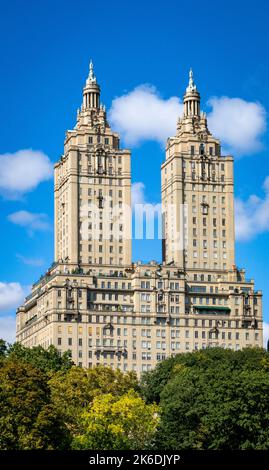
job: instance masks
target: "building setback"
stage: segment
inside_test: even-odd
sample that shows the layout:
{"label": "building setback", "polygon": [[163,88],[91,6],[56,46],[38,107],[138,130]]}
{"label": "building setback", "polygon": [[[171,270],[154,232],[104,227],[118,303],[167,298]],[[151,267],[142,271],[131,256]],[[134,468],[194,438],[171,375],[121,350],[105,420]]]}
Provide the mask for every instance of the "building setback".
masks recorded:
{"label": "building setback", "polygon": [[83,90],[83,102],[78,114],[75,129],[67,131],[63,155],[55,167],[55,261],[45,274],[32,287],[32,292],[17,311],[17,341],[29,347],[54,345],[62,352],[70,349],[74,363],[89,368],[100,364],[140,373],[151,369],[161,360],[178,353],[216,346],[237,349],[262,345],[262,293],[255,290],[254,281],[245,278],[245,271],[236,267],[234,247],[234,188],[232,156],[221,156],[221,143],[208,131],[206,115],[200,111],[200,98],[190,70],[189,83],[184,96],[184,113],[178,121],[176,135],[167,140],[166,157],[162,166],[163,260],[161,264],[153,261],[148,264],[132,263],[131,250],[131,156],[129,150],[121,149],[118,134],[112,131],[107,120],[105,107],[100,103],[100,91],[91,62],[89,75]]}

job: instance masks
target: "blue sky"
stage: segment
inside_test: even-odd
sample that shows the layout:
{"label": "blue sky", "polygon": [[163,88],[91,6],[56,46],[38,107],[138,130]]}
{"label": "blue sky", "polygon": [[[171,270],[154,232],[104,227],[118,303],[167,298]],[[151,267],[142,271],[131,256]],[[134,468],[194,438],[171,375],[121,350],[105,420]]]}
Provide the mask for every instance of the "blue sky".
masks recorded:
{"label": "blue sky", "polygon": [[[235,143],[230,129],[221,128],[226,147],[237,152],[235,166],[235,193],[241,207],[240,218],[241,234],[236,246],[237,265],[246,268],[248,278],[255,278],[257,288],[264,291],[264,318],[269,323],[269,294],[268,290],[269,240],[269,184],[263,186],[269,173],[268,146],[268,134],[265,128],[267,118],[264,112],[269,109],[268,76],[268,1],[183,1],[168,0],[164,3],[153,1],[106,1],[66,0],[26,1],[1,2],[0,33],[1,65],[0,86],[0,119],[1,123],[0,144],[0,155],[13,154],[24,149],[40,151],[54,163],[62,153],[65,130],[74,127],[77,107],[81,105],[81,93],[88,71],[89,58],[94,60],[96,74],[102,89],[102,100],[109,110],[114,99],[114,111],[111,115],[116,123],[115,99],[125,95],[128,105],[136,89],[144,84],[145,99],[153,97],[161,109],[166,109],[172,97],[182,98],[187,82],[188,70],[192,65],[196,82],[202,98],[202,108],[210,114],[216,128],[219,111],[224,102],[221,97],[228,97],[225,119],[234,119],[239,145]],[[14,184],[21,185],[19,170],[11,192],[7,190],[6,175],[0,177],[1,232],[0,311],[0,334],[9,337],[15,309],[14,303],[40,275],[53,260],[53,180],[48,178],[45,156],[42,161],[45,167],[32,183],[32,190],[14,191]],[[132,182],[143,182],[145,199],[157,203],[160,199],[160,165],[164,157],[164,148],[158,136],[164,123],[160,120],[148,134],[122,143],[132,148]],[[160,259],[160,242],[133,241],[133,259]],[[239,98],[247,120],[240,133],[233,98]],[[28,218],[23,226],[14,214],[20,211],[27,212]],[[248,218],[251,228],[246,238],[241,233]],[[214,105],[207,103],[213,96],[217,100]],[[256,130],[252,137],[250,131],[252,123]],[[127,129],[122,126],[122,134],[126,136]],[[252,109],[250,103],[259,104]]]}

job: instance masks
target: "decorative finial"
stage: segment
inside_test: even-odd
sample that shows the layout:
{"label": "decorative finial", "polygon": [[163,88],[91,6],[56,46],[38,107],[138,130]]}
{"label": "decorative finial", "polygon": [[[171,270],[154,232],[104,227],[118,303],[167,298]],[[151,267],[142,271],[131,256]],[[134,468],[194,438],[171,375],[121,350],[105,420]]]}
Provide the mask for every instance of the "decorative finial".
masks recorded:
{"label": "decorative finial", "polygon": [[193,77],[193,73],[192,68],[190,68],[189,75],[189,82],[188,86],[186,90],[187,92],[190,91],[188,92],[196,91],[196,85],[194,83]]}
{"label": "decorative finial", "polygon": [[189,75],[189,86],[191,86],[192,88],[193,84],[193,73],[192,68],[190,68]]}
{"label": "decorative finial", "polygon": [[94,74],[94,72],[93,63],[91,59],[89,66],[89,80],[92,82],[96,82],[96,78]]}

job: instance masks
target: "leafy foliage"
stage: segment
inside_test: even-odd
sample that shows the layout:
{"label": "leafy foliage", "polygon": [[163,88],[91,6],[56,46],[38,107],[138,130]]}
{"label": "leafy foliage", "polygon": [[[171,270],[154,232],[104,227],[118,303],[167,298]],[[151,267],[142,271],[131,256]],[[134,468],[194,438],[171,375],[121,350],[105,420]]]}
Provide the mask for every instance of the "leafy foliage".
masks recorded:
{"label": "leafy foliage", "polygon": [[233,370],[222,368],[218,370],[206,369],[197,374],[197,370],[185,368],[167,383],[161,394],[161,421],[157,437],[157,444],[158,448],[173,449],[269,449],[269,408],[268,404],[269,384],[269,374],[261,370]]}
{"label": "leafy foliage", "polygon": [[184,449],[269,449],[269,432],[267,432],[269,415],[268,389],[269,381],[268,353],[262,349],[256,348],[250,348],[240,351],[226,350],[219,348],[213,348],[185,354],[180,354],[161,363],[154,370],[143,377],[141,386],[142,394],[148,403],[154,400],[160,404],[161,418],[156,438],[156,444],[157,448]]}
{"label": "leafy foliage", "polygon": [[55,346],[51,345],[46,349],[40,346],[36,346],[32,348],[25,347],[19,343],[14,343],[14,345],[10,346],[7,352],[7,357],[12,360],[17,359],[33,365],[35,367],[45,372],[55,372],[59,370],[66,371],[72,366],[72,362],[70,352],[65,352],[61,355]]}
{"label": "leafy foliage", "polygon": [[269,368],[269,354],[264,349],[258,348],[246,348],[242,350],[236,351],[220,348],[207,348],[209,349],[200,350],[188,353],[182,353],[168,359],[159,363],[152,371],[148,372],[142,376],[141,385],[141,391],[142,395],[146,401],[159,403],[162,391],[168,382],[183,368],[194,368],[198,371],[204,371],[208,369],[218,370],[219,368],[233,370],[256,370]]}
{"label": "leafy foliage", "polygon": [[7,350],[7,346],[6,342],[2,339],[0,339],[0,358],[4,358],[6,354]]}
{"label": "leafy foliage", "polygon": [[153,404],[148,406],[137,393],[131,390],[129,392],[119,397],[111,395],[111,393],[95,397],[90,407],[82,413],[82,434],[75,437],[74,442],[74,448],[79,449],[95,449],[104,450],[108,449],[112,450],[130,449],[135,450],[152,448],[152,444],[158,422],[157,406]]}
{"label": "leafy foliage", "polygon": [[135,372],[128,372],[124,374],[118,369],[115,371],[107,367],[99,366],[88,370],[77,367],[73,367],[66,372],[60,371],[54,374],[49,383],[51,389],[52,399],[57,410],[65,417],[65,421],[75,434],[79,428],[79,420],[81,412],[89,405],[96,396],[109,393],[113,396],[120,396],[125,393],[130,389],[138,390],[138,382]]}
{"label": "leafy foliage", "polygon": [[47,383],[47,377],[42,371],[35,368],[31,365],[17,359],[3,361],[0,367],[0,449],[4,450],[9,449],[61,449],[66,447],[70,441],[69,434],[61,416],[56,412],[51,403],[49,389]]}
{"label": "leafy foliage", "polygon": [[68,353],[60,355],[56,348],[35,347],[30,349],[16,343],[11,346],[0,340],[0,449],[94,449],[98,450],[153,449],[269,449],[269,353],[262,349],[247,349],[236,351],[213,348],[175,356],[162,362],[152,371],[144,374],[139,384],[135,372],[124,373],[107,367],[99,366],[88,370],[74,366]]}

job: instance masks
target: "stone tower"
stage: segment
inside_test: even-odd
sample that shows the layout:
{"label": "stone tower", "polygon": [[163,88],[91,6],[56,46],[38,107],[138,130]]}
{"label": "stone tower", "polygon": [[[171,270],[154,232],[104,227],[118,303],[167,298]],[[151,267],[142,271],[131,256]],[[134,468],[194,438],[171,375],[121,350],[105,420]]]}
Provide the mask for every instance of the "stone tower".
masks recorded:
{"label": "stone tower", "polygon": [[233,269],[235,263],[234,258],[234,199],[233,160],[232,156],[221,156],[221,148],[219,140],[213,136],[207,126],[206,114],[200,111],[200,95],[193,80],[193,74],[191,69],[189,76],[189,83],[184,96],[184,109],[183,116],[178,120],[176,136],[168,139],[166,150],[166,159],[162,166],[162,202],[164,214],[164,231],[163,258],[166,263],[175,263],[185,271],[204,272],[226,272]]}
{"label": "stone tower", "polygon": [[67,131],[64,146],[64,154],[55,166],[55,262],[64,261],[80,268],[94,265],[121,266],[128,266],[131,262],[131,217],[130,213],[131,195],[130,151],[120,149],[119,135],[112,131],[107,120],[105,107],[100,102],[100,87],[97,82],[91,61],[89,73],[83,92],[83,102],[81,108],[77,112],[77,122],[74,129]]}

